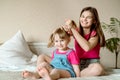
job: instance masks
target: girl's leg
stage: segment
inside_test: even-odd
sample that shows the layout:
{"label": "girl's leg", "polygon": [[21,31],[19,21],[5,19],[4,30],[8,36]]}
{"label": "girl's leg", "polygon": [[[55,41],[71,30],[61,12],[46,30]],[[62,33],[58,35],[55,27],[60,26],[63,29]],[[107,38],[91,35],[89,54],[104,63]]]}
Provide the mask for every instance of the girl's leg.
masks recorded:
{"label": "girl's leg", "polygon": [[50,74],[48,70],[44,67],[40,69],[38,69],[38,74],[45,80],[53,80],[50,76]]}
{"label": "girl's leg", "polygon": [[[45,79],[46,80],[56,80],[60,78],[66,78],[71,77],[70,73],[69,72],[65,70],[61,70],[57,69],[47,70],[46,68],[42,68],[42,70],[40,70],[39,75]],[[50,72],[49,73],[49,71],[50,71]]]}
{"label": "girl's leg", "polygon": [[40,54],[38,57],[37,62],[37,66],[43,62],[45,62],[50,63],[51,59],[51,57],[47,55],[43,54]]}
{"label": "girl's leg", "polygon": [[50,77],[51,75],[52,79],[56,79],[55,80],[59,78],[67,78],[71,77],[71,75],[69,71],[65,70],[58,69],[54,69],[50,72]]}
{"label": "girl's leg", "polygon": [[41,62],[43,63],[39,64],[36,71],[39,73],[43,68],[46,68],[49,72],[53,69],[52,68],[49,63],[45,62]]}
{"label": "girl's leg", "polygon": [[104,70],[101,64],[99,63],[91,63],[93,64],[89,64],[89,66],[81,71],[81,77],[94,76],[98,76],[103,74],[104,72]]}
{"label": "girl's leg", "polygon": [[44,67],[48,69],[48,70],[52,67],[50,65],[51,57],[47,55],[43,54],[42,54],[40,55],[39,56],[37,62],[37,69],[36,67],[37,71],[36,69],[37,73],[39,71],[40,73],[40,70]]}
{"label": "girl's leg", "polygon": [[37,73],[43,78],[46,80],[52,80],[49,75],[52,70],[52,68],[49,63],[45,62],[42,62],[42,63],[38,65],[37,69]]}
{"label": "girl's leg", "polygon": [[25,71],[22,72],[22,77],[25,78],[39,79],[40,78],[39,74],[35,72]]}
{"label": "girl's leg", "polygon": [[[43,54],[42,54],[38,56],[37,63],[37,69],[39,66],[39,68],[43,66],[43,67],[47,64],[45,63],[50,63],[51,59],[51,57],[47,55]],[[39,74],[37,72],[23,71],[22,73],[22,77],[27,78],[32,78],[36,79],[40,78]]]}

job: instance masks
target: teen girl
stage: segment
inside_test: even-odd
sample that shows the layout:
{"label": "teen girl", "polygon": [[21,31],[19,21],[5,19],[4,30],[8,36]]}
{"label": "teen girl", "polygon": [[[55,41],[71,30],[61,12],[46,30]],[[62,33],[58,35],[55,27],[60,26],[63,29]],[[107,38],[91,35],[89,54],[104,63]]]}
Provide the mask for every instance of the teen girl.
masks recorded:
{"label": "teen girl", "polygon": [[75,40],[74,45],[75,43],[75,49],[78,56],[80,60],[81,77],[86,76],[95,76],[102,75],[104,71],[104,70],[101,64],[100,63],[100,47],[105,45],[105,38],[103,32],[101,28],[100,22],[97,10],[95,9],[97,8],[91,7],[86,7],[81,11],[79,21],[79,28],[76,29],[77,26],[74,24],[72,20],[66,20],[66,22],[64,28],[68,33],[72,34]]}

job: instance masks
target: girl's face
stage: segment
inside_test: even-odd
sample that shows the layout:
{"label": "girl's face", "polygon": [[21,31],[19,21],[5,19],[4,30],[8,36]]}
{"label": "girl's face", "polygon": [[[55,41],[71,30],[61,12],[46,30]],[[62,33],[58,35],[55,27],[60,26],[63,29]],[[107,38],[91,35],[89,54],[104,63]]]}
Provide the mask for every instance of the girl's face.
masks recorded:
{"label": "girl's face", "polygon": [[89,11],[85,11],[81,14],[80,19],[80,23],[83,28],[90,28],[93,23],[94,22],[92,13]]}
{"label": "girl's face", "polygon": [[62,51],[63,51],[67,50],[69,41],[68,39],[61,39],[57,33],[54,37],[54,46],[58,49]]}

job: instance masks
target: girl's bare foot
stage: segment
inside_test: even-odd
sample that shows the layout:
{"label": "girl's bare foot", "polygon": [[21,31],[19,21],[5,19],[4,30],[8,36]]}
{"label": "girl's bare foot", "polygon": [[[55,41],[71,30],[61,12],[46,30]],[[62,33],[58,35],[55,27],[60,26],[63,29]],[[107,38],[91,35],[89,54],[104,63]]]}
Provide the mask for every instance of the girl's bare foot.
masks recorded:
{"label": "girl's bare foot", "polygon": [[44,67],[40,69],[38,69],[38,73],[43,79],[48,80],[52,80],[47,69]]}
{"label": "girl's bare foot", "polygon": [[23,71],[22,73],[22,77],[25,78],[37,79],[40,78],[39,74],[38,76],[36,72],[36,74],[32,72],[28,71]]}

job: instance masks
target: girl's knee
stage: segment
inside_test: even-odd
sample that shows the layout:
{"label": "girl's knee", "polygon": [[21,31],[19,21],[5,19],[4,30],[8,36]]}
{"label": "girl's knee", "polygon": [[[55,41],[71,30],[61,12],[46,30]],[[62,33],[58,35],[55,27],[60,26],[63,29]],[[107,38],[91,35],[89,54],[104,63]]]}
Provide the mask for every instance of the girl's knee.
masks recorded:
{"label": "girl's knee", "polygon": [[38,57],[38,61],[42,62],[45,61],[46,61],[46,56],[48,56],[44,54],[40,54]]}
{"label": "girl's knee", "polygon": [[38,56],[38,60],[39,58],[43,58],[47,55],[43,54],[41,54]]}
{"label": "girl's knee", "polygon": [[92,74],[96,76],[103,75],[101,74],[105,71],[104,70],[101,64],[97,63],[94,63],[91,67],[91,72],[94,73]]}
{"label": "girl's knee", "polygon": [[37,63],[38,61],[38,63],[45,62],[50,63],[51,59],[51,57],[45,54],[40,54],[38,57]]}
{"label": "girl's knee", "polygon": [[45,54],[42,54],[38,56],[37,61],[37,65],[41,64],[42,62],[46,62],[45,58]]}

